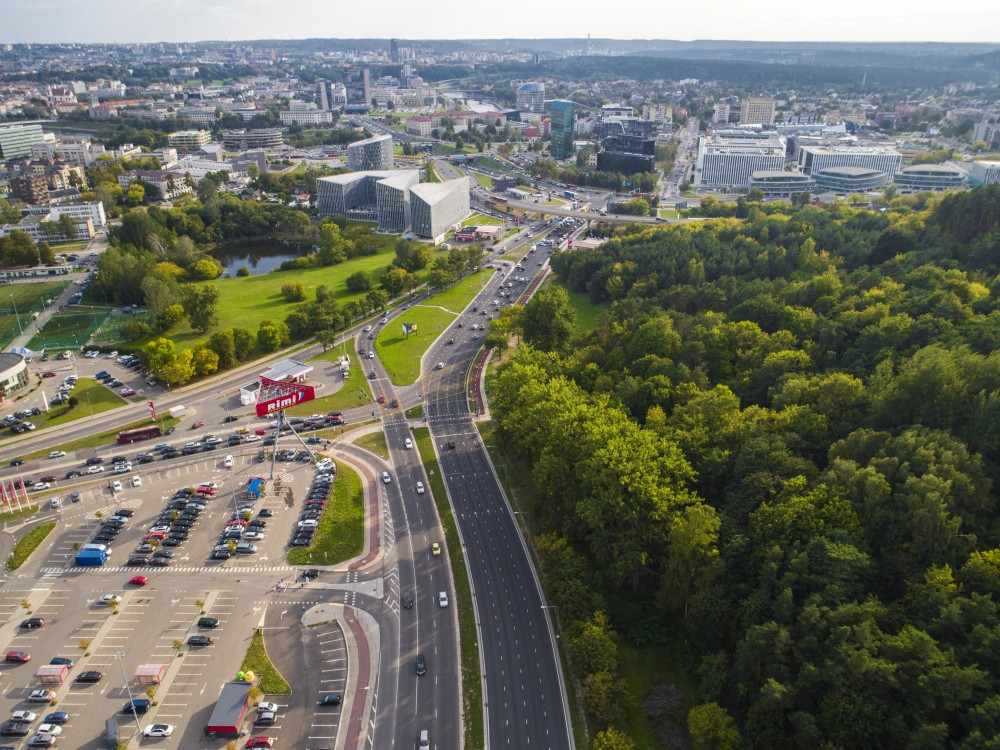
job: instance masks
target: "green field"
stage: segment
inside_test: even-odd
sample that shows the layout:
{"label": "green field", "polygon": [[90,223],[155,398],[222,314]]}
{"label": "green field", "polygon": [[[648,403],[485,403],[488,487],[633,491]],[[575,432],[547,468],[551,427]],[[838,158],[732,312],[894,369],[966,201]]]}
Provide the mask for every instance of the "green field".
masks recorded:
{"label": "green field", "polygon": [[489,190],[493,190],[493,180],[491,176],[482,174],[477,172],[472,173],[475,178],[485,189]]}
{"label": "green field", "polygon": [[570,303],[576,314],[576,325],[582,331],[591,331],[596,328],[599,316],[608,308],[608,304],[594,304],[590,302],[589,295],[585,293],[570,292],[561,281],[548,282],[563,287],[569,295]]}
{"label": "green field", "polygon": [[360,436],[354,442],[355,445],[368,451],[386,460],[390,458],[387,444],[384,432],[379,431]]}
{"label": "green field", "polygon": [[503,220],[496,217],[486,215],[479,213],[474,213],[474,214],[462,222],[462,226],[489,225],[500,225]]}
{"label": "green field", "polygon": [[145,323],[153,327],[154,317],[149,311],[140,311],[124,314],[112,310],[110,314],[106,316],[98,327],[91,335],[92,343],[99,345],[109,345],[116,346],[124,340],[123,329],[131,323]]}
{"label": "green field", "polygon": [[20,333],[18,318],[22,328],[28,325],[34,312],[43,310],[43,301],[54,298],[61,294],[68,282],[38,281],[40,282],[8,284],[0,288],[0,347],[5,348]]}
{"label": "green field", "polygon": [[[392,324],[379,333],[375,341],[376,351],[392,381],[396,385],[406,385],[414,382],[420,371],[420,358],[442,332],[470,302],[481,289],[482,283],[494,271],[489,270],[467,277],[442,293],[435,295],[421,303],[410,308],[402,318],[399,325]],[[402,332],[402,322],[417,324],[417,332],[407,337]]]}
{"label": "green field", "polygon": [[[376,255],[359,257],[338,265],[301,271],[288,271],[241,277],[218,279],[204,283],[218,289],[220,293],[217,308],[219,328],[234,326],[246,328],[255,333],[262,320],[283,321],[299,303],[286,301],[281,293],[281,285],[290,281],[301,281],[306,287],[307,300],[315,300],[315,288],[323,283],[330,288],[340,305],[364,296],[364,293],[352,293],[346,286],[346,278],[359,270],[368,273],[377,288],[379,278],[394,259],[393,245],[398,238],[392,235],[373,235],[382,247]],[[180,349],[189,348],[208,337],[194,330],[185,321],[168,334]],[[445,253],[439,250],[433,257]]]}
{"label": "green field", "polygon": [[360,555],[364,547],[364,495],[361,479],[354,470],[338,461],[336,479],[330,501],[320,519],[316,534],[310,547],[292,549],[288,554],[289,563],[299,565],[333,565]]}
{"label": "green field", "polygon": [[[313,401],[290,408],[285,411],[291,416],[300,416],[346,410],[374,401],[371,392],[365,370],[360,365],[358,357],[349,340],[346,347],[342,345],[330,349],[325,353],[312,358],[311,362],[334,362],[346,352],[351,363],[350,368],[351,377],[344,383],[344,387],[329,395],[321,396]],[[316,368],[322,368],[323,364],[317,364]]]}
{"label": "green field", "polygon": [[67,405],[51,407],[48,414],[44,414],[34,421],[41,427],[51,427],[63,424],[85,417],[100,413],[128,403],[112,389],[90,378],[79,378],[76,386],[70,394],[79,401],[77,406],[71,409]]}

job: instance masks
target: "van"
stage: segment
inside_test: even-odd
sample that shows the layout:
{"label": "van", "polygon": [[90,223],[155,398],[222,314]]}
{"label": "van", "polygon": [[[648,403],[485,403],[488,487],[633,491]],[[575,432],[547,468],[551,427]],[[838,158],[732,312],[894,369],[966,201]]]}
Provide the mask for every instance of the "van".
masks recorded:
{"label": "van", "polygon": [[429,735],[428,730],[421,730],[419,736],[418,748],[430,748]]}
{"label": "van", "polygon": [[106,720],[105,724],[106,744],[107,750],[117,750],[119,745],[119,736],[117,720],[113,717]]}

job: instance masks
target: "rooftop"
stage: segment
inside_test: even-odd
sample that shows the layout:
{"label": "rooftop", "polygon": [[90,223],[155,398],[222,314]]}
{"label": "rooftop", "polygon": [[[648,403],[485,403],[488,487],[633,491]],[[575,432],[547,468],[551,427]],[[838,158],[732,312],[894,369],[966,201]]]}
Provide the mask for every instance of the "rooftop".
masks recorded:
{"label": "rooftop", "polygon": [[291,359],[287,359],[276,363],[262,373],[261,376],[273,380],[280,381],[288,379],[298,379],[313,371],[314,368],[310,365]]}

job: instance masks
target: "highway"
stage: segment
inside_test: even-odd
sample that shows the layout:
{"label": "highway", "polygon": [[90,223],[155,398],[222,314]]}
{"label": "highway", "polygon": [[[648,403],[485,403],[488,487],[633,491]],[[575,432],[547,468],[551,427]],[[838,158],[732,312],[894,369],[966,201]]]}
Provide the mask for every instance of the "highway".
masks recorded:
{"label": "highway", "polygon": [[[468,324],[459,329],[456,321],[424,356],[425,413],[439,453],[438,458],[463,545],[470,574],[479,629],[485,715],[488,748],[563,750],[574,747],[562,675],[555,649],[555,636],[528,552],[468,408],[466,377],[472,361],[480,347],[479,340],[471,338]],[[474,303],[481,307],[495,297],[502,280],[499,273],[489,281]],[[458,321],[472,322],[468,312]],[[449,337],[455,339],[455,345],[445,345]]]}

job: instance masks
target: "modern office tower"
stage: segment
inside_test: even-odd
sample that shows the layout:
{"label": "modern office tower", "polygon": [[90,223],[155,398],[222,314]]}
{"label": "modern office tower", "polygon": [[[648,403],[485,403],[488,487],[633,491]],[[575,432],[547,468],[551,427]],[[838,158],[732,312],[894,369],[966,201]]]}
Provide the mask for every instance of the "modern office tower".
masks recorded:
{"label": "modern office tower", "polygon": [[318,89],[317,104],[319,109],[325,111],[331,111],[328,83],[326,80],[320,79],[317,82],[317,91]]}
{"label": "modern office tower", "polygon": [[394,38],[390,40],[390,61],[396,63],[400,62],[399,44],[397,39]]}
{"label": "modern office tower", "polygon": [[864,146],[803,146],[799,149],[798,164],[800,171],[810,174],[822,169],[841,167],[854,167],[878,170],[890,177],[900,170],[902,155],[892,147]]}
{"label": "modern office tower", "polygon": [[721,131],[710,136],[700,137],[695,172],[695,181],[698,186],[721,189],[748,188],[753,173],[761,171],[780,171],[784,169],[786,143],[784,138],[774,133],[763,134],[741,131]]}
{"label": "modern office tower", "polygon": [[348,167],[353,170],[360,171],[378,171],[391,170],[393,166],[393,140],[391,135],[380,135],[349,144],[347,148]]}
{"label": "modern office tower", "polygon": [[352,104],[359,104],[370,105],[371,101],[371,93],[370,72],[370,68],[356,68],[348,73],[345,83],[347,94],[347,103]]}
{"label": "modern office tower", "polygon": [[207,130],[190,130],[186,131],[177,131],[168,135],[168,143],[170,147],[174,148],[179,152],[190,153],[199,151],[202,147],[210,142],[211,138],[211,133]]}
{"label": "modern office tower", "polygon": [[555,159],[565,159],[571,157],[574,153],[573,139],[574,131],[574,102],[563,100],[555,100],[551,102],[550,153]]}
{"label": "modern office tower", "polygon": [[775,112],[775,100],[772,98],[756,97],[750,97],[742,100],[741,104],[740,119],[740,124],[767,124],[774,122]]}
{"label": "modern office tower", "polygon": [[606,138],[603,142],[603,150],[597,154],[597,167],[599,171],[614,172],[629,175],[641,172],[651,172],[655,170],[656,139],[620,134]]}
{"label": "modern office tower", "polygon": [[438,183],[426,183],[413,186],[410,190],[410,204],[411,226],[414,235],[440,241],[448,229],[464,220],[470,213],[471,180],[467,177]]}
{"label": "modern office tower", "polygon": [[31,144],[44,142],[44,136],[41,124],[5,124],[0,126],[0,160],[31,157]]}
{"label": "modern office tower", "polygon": [[540,113],[544,111],[544,107],[545,87],[544,83],[528,82],[520,85],[516,91],[516,99],[517,109],[521,111],[535,112]]}

